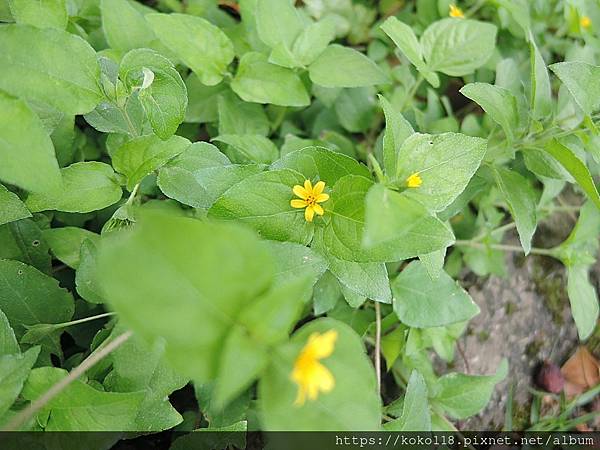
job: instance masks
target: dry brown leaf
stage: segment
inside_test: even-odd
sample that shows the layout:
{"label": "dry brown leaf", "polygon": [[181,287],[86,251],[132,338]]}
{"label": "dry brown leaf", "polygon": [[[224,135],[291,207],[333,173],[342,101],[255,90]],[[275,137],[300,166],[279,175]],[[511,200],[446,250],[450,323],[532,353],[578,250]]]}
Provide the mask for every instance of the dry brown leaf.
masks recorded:
{"label": "dry brown leaf", "polygon": [[577,350],[565,363],[561,368],[561,372],[565,379],[565,385],[564,387],[565,395],[569,398],[582,393],[595,386],[600,382],[600,363],[589,351],[585,346],[580,346]]}

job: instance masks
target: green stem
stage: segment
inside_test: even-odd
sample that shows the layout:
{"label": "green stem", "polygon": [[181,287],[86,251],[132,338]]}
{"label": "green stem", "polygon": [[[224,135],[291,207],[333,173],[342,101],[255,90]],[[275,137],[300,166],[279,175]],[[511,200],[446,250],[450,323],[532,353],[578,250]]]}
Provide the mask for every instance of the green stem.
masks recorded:
{"label": "green stem", "polygon": [[67,322],[61,323],[55,325],[56,328],[65,328],[74,325],[76,325],[103,318],[113,316],[117,313],[114,312],[109,312],[105,313],[80,319]]}
{"label": "green stem", "polygon": [[137,183],[134,187],[127,201],[126,200],[126,205],[131,205],[133,202],[136,196],[140,186],[140,183]]}
{"label": "green stem", "polygon": [[[499,244],[487,244],[470,240],[457,240],[455,243],[456,246],[468,247],[480,249],[489,249],[510,252],[524,253],[523,247],[518,246]],[[530,253],[533,254],[555,257],[554,253],[552,249],[547,249],[537,248],[533,247],[535,248],[531,248]]]}

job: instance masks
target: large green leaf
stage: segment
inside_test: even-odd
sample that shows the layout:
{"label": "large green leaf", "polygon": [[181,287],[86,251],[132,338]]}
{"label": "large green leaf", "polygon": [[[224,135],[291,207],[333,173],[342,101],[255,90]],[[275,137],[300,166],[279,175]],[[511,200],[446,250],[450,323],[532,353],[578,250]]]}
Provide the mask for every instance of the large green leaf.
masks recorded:
{"label": "large green leaf", "polygon": [[36,361],[40,351],[40,347],[34,347],[23,353],[18,352],[14,354],[0,355],[0,418],[9,409],[20,393],[26,380],[32,368]]}
{"label": "large green leaf", "polygon": [[14,332],[5,314],[0,310],[0,357],[5,355],[20,354],[20,348],[18,343]]}
{"label": "large green leaf", "polygon": [[156,37],[141,12],[133,6],[131,2],[127,0],[101,0],[100,4],[102,20],[102,28],[107,42],[111,48],[123,51],[127,51],[138,48],[147,48]]}
{"label": "large green leaf", "polygon": [[397,171],[397,163],[399,159],[399,152],[405,140],[415,132],[409,122],[403,116],[400,111],[395,110],[391,103],[384,96],[378,96],[385,115],[386,125],[383,140],[383,164],[387,176],[394,177]]}
{"label": "large green leaf", "polygon": [[[358,335],[348,326],[338,321],[330,319],[318,319],[306,325],[295,333],[289,343],[284,344],[277,348],[271,364],[264,373],[259,383],[259,398],[261,414],[261,423],[265,430],[312,430],[348,431],[355,430],[367,431],[380,429],[380,400],[376,390],[376,383],[373,368],[366,356],[363,345]],[[320,361],[333,374],[335,385],[331,392],[321,393],[315,401],[307,400],[303,406],[294,405],[298,387],[290,378],[295,360],[312,333],[323,333],[334,329],[338,335],[333,352],[330,356]]]}
{"label": "large green leaf", "polygon": [[290,69],[269,63],[265,55],[257,52],[248,52],[241,58],[235,78],[231,82],[231,89],[247,102],[264,103],[269,103],[282,106],[306,106],[310,105],[310,99],[300,78]]}
{"label": "large green leaf", "polygon": [[185,151],[191,144],[189,140],[179,136],[172,136],[168,139],[163,141],[158,137],[154,135],[142,136],[128,141],[116,150],[112,156],[112,162],[115,170],[127,177],[127,189],[132,190],[135,185],[141,182],[143,178],[159,168],[173,158]]}
{"label": "large green leaf", "polygon": [[487,147],[486,140],[457,133],[445,133],[434,135],[415,133],[406,140],[399,152],[397,167],[397,183],[402,187],[406,187],[406,181],[411,175],[418,173],[423,182],[418,188],[409,188],[407,195],[417,200],[434,211],[441,211],[453,202],[466,187],[478,168],[485,154]]}
{"label": "large green leaf", "polygon": [[396,420],[390,422],[385,425],[385,429],[389,431],[413,431],[422,432],[431,430],[431,414],[429,410],[428,395],[428,390],[423,376],[414,369],[410,376],[404,399],[401,416]]}
{"label": "large green leaf", "polygon": [[[38,417],[43,418],[40,422],[45,423],[44,430],[51,431],[137,431],[135,420],[144,397],[144,392],[124,393],[105,392],[96,389],[80,380],[75,380],[45,405],[43,409],[38,413]],[[68,374],[65,370],[53,367],[42,367],[32,370],[23,390],[22,396],[27,400],[34,401],[38,399]]]}
{"label": "large green leaf", "polygon": [[1,89],[25,99],[47,104],[67,114],[75,115],[89,112],[100,102],[101,94],[99,85],[100,71],[95,52],[89,44],[78,36],[57,29],[40,29],[23,25],[5,25],[0,28],[0,64],[3,68],[0,84]]}
{"label": "large green leaf", "polygon": [[0,92],[0,179],[6,182],[31,191],[55,191],[61,187],[61,177],[52,142],[39,119],[24,101],[11,97]]}
{"label": "large green leaf", "polygon": [[589,115],[597,111],[600,107],[600,67],[591,65],[587,63],[578,61],[572,61],[553,64],[550,68],[560,79],[567,88],[579,106],[585,114]]}
{"label": "large green leaf", "polygon": [[32,219],[26,218],[0,226],[0,259],[8,259],[20,261],[34,267],[42,272],[47,273],[51,273],[51,258],[48,245],[43,237],[42,231],[39,225]]}
{"label": "large green leaf", "polygon": [[553,109],[551,85],[547,68],[543,58],[533,39],[531,39],[529,43],[530,48],[531,80],[530,100],[531,116],[537,120],[544,120],[551,114]]}
{"label": "large green leaf", "polygon": [[345,87],[349,88],[389,83],[387,75],[371,60],[366,56],[359,52],[349,47],[345,47],[335,44],[331,44],[325,49],[309,67],[309,74],[312,81],[321,86],[334,88],[335,87]]}
{"label": "large green leaf", "polygon": [[261,40],[272,49],[279,46],[291,50],[293,43],[304,27],[300,14],[293,5],[291,0],[256,0],[256,22],[258,34]]}
{"label": "large green leaf", "polygon": [[392,289],[394,296],[394,309],[400,320],[407,325],[416,328],[425,328],[443,326],[465,321],[470,319],[479,313],[479,309],[466,291],[459,286],[457,282],[443,271],[438,278],[432,279],[424,266],[420,261],[414,261],[405,268],[392,283]]}
{"label": "large green leaf", "polygon": [[596,328],[599,312],[598,295],[596,289],[591,283],[589,279],[589,266],[580,264],[567,266],[567,290],[571,308],[571,312],[576,325],[580,340],[585,340],[590,337]]}
{"label": "large green leaf", "polygon": [[17,23],[31,25],[41,28],[55,28],[63,30],[67,27],[68,17],[66,0],[45,0],[41,1],[19,0],[10,0],[8,1],[12,15]]}
{"label": "large green leaf", "polygon": [[79,266],[80,256],[80,250],[84,240],[89,239],[96,243],[99,241],[100,237],[99,235],[83,228],[68,226],[67,227],[46,229],[42,231],[43,238],[48,244],[53,255],[59,260],[70,267],[75,269]]}
{"label": "large green leaf", "polygon": [[233,44],[223,31],[203,18],[185,14],[147,14],[146,19],[155,33],[162,43],[198,75],[203,83],[210,86],[215,85],[221,82],[229,64],[233,60],[234,54]]}
{"label": "large green leaf", "polygon": [[91,161],[76,163],[68,167],[61,169],[63,180],[63,187],[57,192],[34,192],[29,195],[26,201],[27,207],[33,212],[49,210],[55,210],[69,212],[78,212],[82,213],[99,210],[114,204],[122,198],[122,191],[112,167],[100,162]]}
{"label": "large green leaf", "polygon": [[0,225],[20,220],[21,219],[31,217],[31,213],[27,209],[24,204],[17,195],[10,191],[0,184]]}
{"label": "large green leaf", "polygon": [[313,224],[306,222],[303,211],[291,207],[290,202],[294,197],[292,190],[295,185],[303,185],[305,178],[297,172],[289,169],[283,169],[259,173],[246,178],[226,191],[214,204],[209,211],[209,216],[219,219],[240,221],[249,225],[255,229],[263,236],[268,239],[308,244],[313,233]]}
{"label": "large green leaf", "polygon": [[426,29],[421,38],[422,51],[428,68],[433,71],[444,73],[451,76],[462,76],[470,74],[483,65],[490,59],[495,48],[497,28],[494,24],[465,19],[446,18],[435,22]]}
{"label": "large green leaf", "polygon": [[232,147],[235,154],[234,161],[241,163],[250,163],[269,164],[278,158],[279,154],[279,150],[275,144],[267,138],[261,135],[237,135],[225,134],[214,138],[213,141],[222,142]]}

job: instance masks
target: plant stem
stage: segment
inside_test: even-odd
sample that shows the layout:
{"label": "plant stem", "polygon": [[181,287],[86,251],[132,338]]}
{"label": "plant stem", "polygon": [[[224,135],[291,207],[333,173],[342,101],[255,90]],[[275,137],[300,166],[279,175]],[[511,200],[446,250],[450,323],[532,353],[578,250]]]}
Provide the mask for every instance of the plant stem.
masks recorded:
{"label": "plant stem", "polygon": [[70,326],[79,324],[99,319],[112,316],[116,314],[115,312],[106,312],[108,313],[104,313],[97,315],[88,317],[80,319],[62,323],[56,324],[56,328],[65,328]]}
{"label": "plant stem", "polygon": [[424,80],[424,78],[420,73],[415,83],[411,88],[407,94],[400,108],[400,112],[403,112],[406,107],[413,99],[418,89]]}
{"label": "plant stem", "polygon": [[140,185],[140,183],[137,183],[134,187],[127,201],[126,202],[127,205],[131,205],[132,204],[139,189]]}
{"label": "plant stem", "polygon": [[376,336],[375,345],[374,362],[376,374],[377,382],[377,389],[378,395],[381,395],[381,357],[380,353],[381,343],[381,315],[379,302],[375,301],[376,323]]}
{"label": "plant stem", "polygon": [[[456,246],[463,246],[475,248],[480,249],[486,249],[499,250],[509,252],[525,253],[522,247],[518,246],[499,244],[487,244],[470,240],[457,240],[455,243]],[[530,249],[530,254],[534,254],[555,257],[554,253],[552,249],[548,249],[536,248],[535,247]]]}
{"label": "plant stem", "polygon": [[111,341],[104,346],[98,348],[95,352],[91,354],[78,366],[74,369],[64,378],[54,385],[40,397],[31,403],[24,409],[14,416],[12,420],[4,427],[0,431],[17,431],[35,415],[40,410],[74,381],[101,360],[115,350],[130,338],[133,333],[128,330]]}

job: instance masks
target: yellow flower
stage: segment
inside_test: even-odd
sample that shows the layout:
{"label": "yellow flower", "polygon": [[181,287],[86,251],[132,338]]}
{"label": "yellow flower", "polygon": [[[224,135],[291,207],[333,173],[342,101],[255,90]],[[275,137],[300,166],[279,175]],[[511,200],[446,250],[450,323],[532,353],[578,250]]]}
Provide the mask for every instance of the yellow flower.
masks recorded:
{"label": "yellow flower", "polygon": [[310,335],[307,342],[296,359],[293,370],[291,374],[291,378],[298,386],[298,392],[294,404],[299,407],[304,404],[307,398],[314,401],[318,396],[320,391],[324,393],[330,392],[335,387],[335,380],[331,372],[323,365],[318,361],[329,356],[333,353],[338,334],[336,330],[330,330],[322,334],[316,332]]}
{"label": "yellow flower", "polygon": [[580,19],[580,26],[585,29],[589,29],[592,23],[590,18],[587,16],[582,16]]}
{"label": "yellow flower", "polygon": [[329,194],[323,193],[326,184],[322,181],[317,182],[313,188],[312,184],[310,180],[306,180],[304,183],[304,187],[296,184],[293,188],[293,193],[301,199],[293,199],[290,203],[293,208],[305,208],[305,220],[312,223],[315,213],[322,216],[324,212],[323,208],[318,203],[326,202],[329,198]]}
{"label": "yellow flower", "polygon": [[421,186],[422,184],[422,179],[419,174],[418,172],[415,172],[406,179],[406,181],[407,187],[412,188],[417,188]]}
{"label": "yellow flower", "polygon": [[461,8],[458,7],[454,4],[450,4],[449,9],[449,15],[450,17],[459,18],[464,18],[464,13]]}

